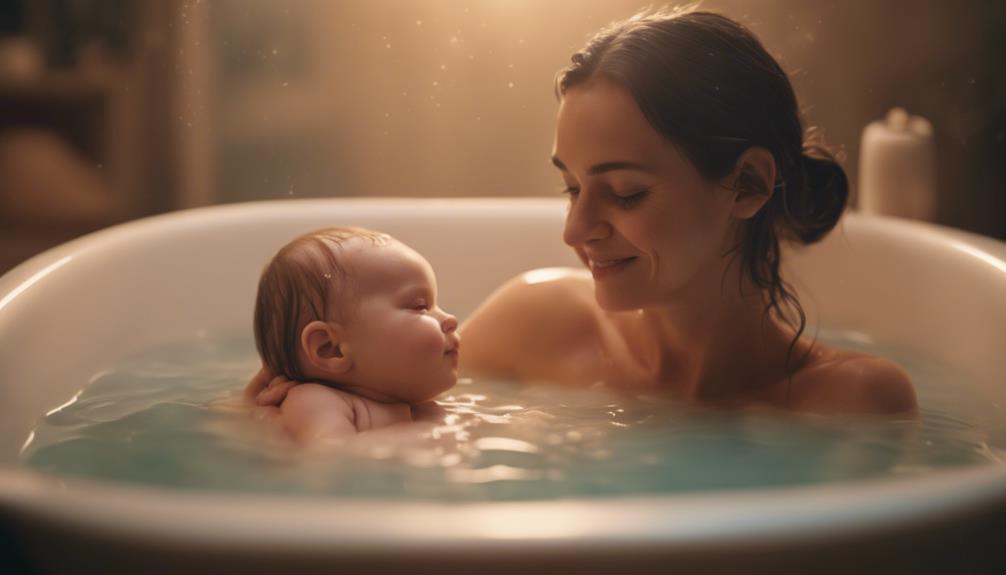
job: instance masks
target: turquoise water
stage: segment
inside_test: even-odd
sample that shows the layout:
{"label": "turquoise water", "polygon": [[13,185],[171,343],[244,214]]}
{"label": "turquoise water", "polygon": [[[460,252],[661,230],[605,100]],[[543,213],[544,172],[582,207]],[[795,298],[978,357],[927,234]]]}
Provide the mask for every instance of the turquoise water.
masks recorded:
{"label": "turquoise water", "polygon": [[363,435],[346,445],[321,449],[297,449],[281,434],[240,405],[240,390],[258,363],[250,339],[206,339],[149,351],[97,376],[77,397],[42,418],[22,451],[23,464],[59,476],[79,476],[176,488],[355,497],[412,498],[458,501],[547,499],[582,496],[601,497],[808,484],[928,473],[936,469],[1006,461],[1002,406],[958,390],[966,375],[903,350],[861,344],[833,333],[821,339],[829,343],[888,356],[909,370],[917,387],[922,419],[912,422],[835,418],[762,411],[722,412],[681,405],[662,397],[632,397],[600,389],[574,390],[548,386],[525,386],[509,382],[464,380],[438,400],[450,413],[444,425],[422,426],[394,435]]}

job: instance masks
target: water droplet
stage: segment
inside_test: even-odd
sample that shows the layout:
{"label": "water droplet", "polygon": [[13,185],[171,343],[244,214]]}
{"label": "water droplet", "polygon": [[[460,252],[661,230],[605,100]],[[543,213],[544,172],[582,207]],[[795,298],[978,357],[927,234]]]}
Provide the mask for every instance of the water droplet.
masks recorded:
{"label": "water droplet", "polygon": [[421,20],[417,20],[416,23],[417,26],[422,26],[422,22]]}
{"label": "water droplet", "polygon": [[282,85],[283,87],[287,87],[289,84],[289,82],[283,82]]}
{"label": "water droplet", "polygon": [[385,118],[389,118],[390,116],[390,112],[385,112],[384,115]]}
{"label": "water droplet", "polygon": [[511,81],[512,82],[508,82],[508,88],[512,88],[514,87],[514,83]]}
{"label": "water droplet", "polygon": [[432,86],[437,87],[439,85],[438,81],[434,80],[432,83]]}
{"label": "water droplet", "polygon": [[273,49],[272,51],[272,55],[273,53],[274,55],[278,54],[278,50],[277,49]]}
{"label": "water droplet", "polygon": [[450,39],[450,43],[452,44],[456,44],[459,42],[459,38],[456,36],[452,36]]}
{"label": "water droplet", "polygon": [[390,43],[386,43],[388,44],[385,44],[385,48],[388,49],[392,48]]}
{"label": "water droplet", "polygon": [[446,64],[441,64],[440,67],[441,70],[446,70],[447,67]]}

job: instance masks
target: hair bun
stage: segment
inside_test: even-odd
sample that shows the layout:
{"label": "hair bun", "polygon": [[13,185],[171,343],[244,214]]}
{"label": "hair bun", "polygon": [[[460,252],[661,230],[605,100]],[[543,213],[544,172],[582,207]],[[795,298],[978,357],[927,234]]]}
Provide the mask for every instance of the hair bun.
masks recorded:
{"label": "hair bun", "polygon": [[849,192],[848,180],[844,170],[835,160],[832,155],[821,147],[805,148],[802,156],[801,169],[803,185],[788,187],[784,193],[786,220],[789,228],[795,237],[805,244],[813,243],[821,239],[837,224],[846,206]]}

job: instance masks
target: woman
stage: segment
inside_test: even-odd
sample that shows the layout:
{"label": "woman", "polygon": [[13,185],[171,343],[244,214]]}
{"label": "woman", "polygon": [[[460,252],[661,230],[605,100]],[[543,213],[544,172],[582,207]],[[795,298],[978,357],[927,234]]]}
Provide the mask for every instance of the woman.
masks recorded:
{"label": "woman", "polygon": [[780,241],[810,244],[834,228],[845,206],[849,188],[843,170],[823,148],[805,141],[795,96],[786,74],[745,27],[721,15],[698,11],[639,15],[600,31],[557,77],[556,90],[560,102],[552,161],[562,175],[570,202],[563,237],[589,269],[589,274],[572,270],[543,282],[523,275],[502,286],[462,325],[462,373],[587,385],[598,381],[632,390],[664,390],[687,400],[731,408],[765,404],[796,410],[834,413],[913,414],[917,410],[914,390],[905,371],[887,360],[831,348],[803,339],[805,316],[791,289],[780,277]]}

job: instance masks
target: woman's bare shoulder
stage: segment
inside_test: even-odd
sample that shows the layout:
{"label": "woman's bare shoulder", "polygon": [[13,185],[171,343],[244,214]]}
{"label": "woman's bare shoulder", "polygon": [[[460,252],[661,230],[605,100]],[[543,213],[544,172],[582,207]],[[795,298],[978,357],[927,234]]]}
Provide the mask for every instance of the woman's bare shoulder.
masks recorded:
{"label": "woman's bare shoulder", "polygon": [[519,369],[534,366],[536,358],[548,359],[561,352],[563,347],[576,345],[578,341],[597,333],[598,308],[593,293],[593,285],[588,271],[570,268],[550,268],[526,272],[509,280],[489,296],[471,315],[460,328],[462,340],[461,355],[462,372],[520,377]]}
{"label": "woman's bare shoulder", "polygon": [[857,352],[828,348],[817,351],[793,379],[800,391],[800,407],[819,412],[851,414],[901,415],[915,416],[918,408],[915,391],[908,374],[898,365],[887,359]]}

